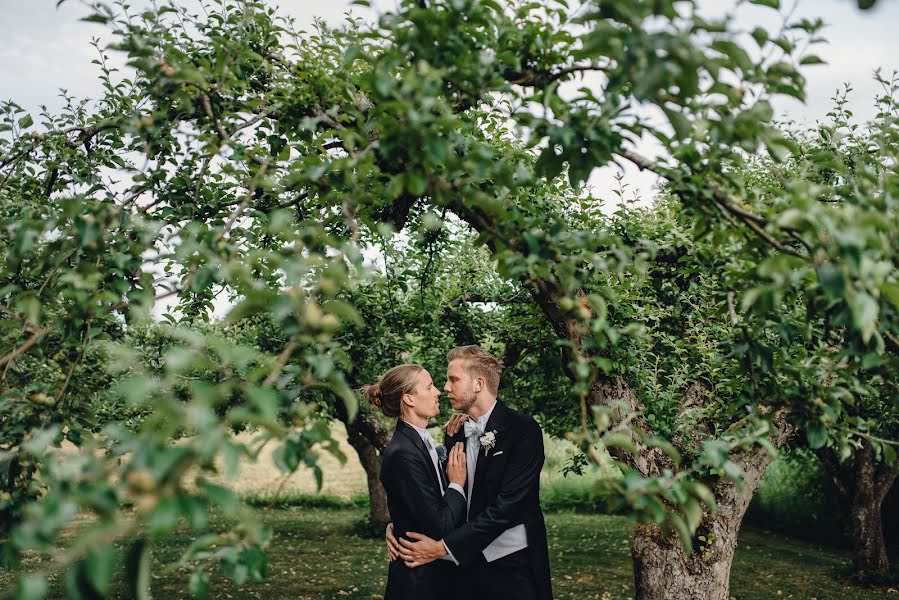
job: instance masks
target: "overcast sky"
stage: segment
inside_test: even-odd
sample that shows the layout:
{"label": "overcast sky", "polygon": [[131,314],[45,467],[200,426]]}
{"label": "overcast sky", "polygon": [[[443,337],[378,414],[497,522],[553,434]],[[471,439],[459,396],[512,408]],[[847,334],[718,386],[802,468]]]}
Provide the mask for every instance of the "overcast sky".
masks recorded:
{"label": "overcast sky", "polygon": [[[53,109],[59,106],[58,91],[63,87],[78,98],[99,95],[96,66],[90,63],[97,55],[90,43],[92,37],[106,35],[104,26],[78,21],[87,11],[79,0],[67,0],[57,9],[55,0],[0,0],[0,95],[0,99],[13,99],[29,111],[44,103]],[[785,97],[776,102],[777,114],[809,126],[822,119],[831,106],[831,96],[846,81],[853,85],[852,107],[859,118],[866,119],[873,115],[872,100],[878,91],[871,75],[879,66],[887,73],[899,67],[899,0],[879,0],[875,9],[864,12],[858,9],[856,0],[800,0],[794,16],[821,16],[828,25],[824,35],[830,43],[816,47],[816,52],[829,64],[805,68],[808,85],[808,99],[806,105]],[[341,22],[352,0],[282,0],[274,3],[282,13],[294,16],[300,24],[311,23],[315,15],[333,23]],[[745,4],[736,12],[738,26],[747,31],[758,25],[774,26],[772,11]],[[650,175],[629,171],[625,179],[642,196],[648,196],[654,181]],[[597,170],[589,182],[601,196],[612,186],[611,170]],[[719,15],[735,4],[729,0],[700,0],[699,5],[710,16]],[[393,7],[395,0],[374,0],[375,11]],[[352,7],[356,14],[372,17],[373,10]],[[150,0],[132,0],[132,5],[146,4]],[[781,0],[785,6],[792,6],[792,0]]]}

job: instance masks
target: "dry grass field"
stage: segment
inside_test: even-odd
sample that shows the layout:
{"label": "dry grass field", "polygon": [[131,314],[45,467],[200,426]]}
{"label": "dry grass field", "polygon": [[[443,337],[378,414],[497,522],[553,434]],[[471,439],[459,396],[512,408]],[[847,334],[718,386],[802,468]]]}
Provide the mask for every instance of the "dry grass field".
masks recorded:
{"label": "dry grass field", "polygon": [[[320,452],[319,463],[324,473],[323,487],[320,492],[316,489],[316,481],[311,469],[303,465],[287,478],[280,493],[284,496],[310,495],[319,493],[332,496],[345,500],[367,493],[366,476],[355,452],[348,442],[346,430],[342,423],[335,422],[332,428],[332,435],[337,441],[347,460],[343,465],[337,458],[328,452]],[[242,460],[239,466],[237,477],[231,481],[219,480],[225,483],[242,496],[253,495],[260,497],[269,497],[275,493],[285,476],[273,462],[272,454],[278,446],[278,441],[271,441],[262,450],[257,461]],[[256,435],[252,433],[242,433],[236,437],[243,442],[249,442]]]}
{"label": "dry grass field", "polygon": [[[319,493],[311,469],[301,465],[299,469],[288,477],[281,490],[281,497],[291,497],[320,494],[347,500],[367,493],[366,476],[355,451],[348,443],[346,429],[341,422],[333,422],[331,432],[347,459],[344,464],[328,452],[320,452],[320,465],[324,473],[323,487]],[[218,477],[219,482],[226,484],[242,496],[269,497],[276,492],[284,476],[272,460],[272,454],[279,444],[276,440],[265,445],[257,461],[243,460],[240,464],[237,477],[230,481]],[[575,448],[565,440],[554,440],[546,436],[544,442],[546,453],[546,463],[542,477],[544,483],[561,479],[558,471],[570,452]],[[236,437],[243,442],[251,441],[255,433],[242,433]],[[439,439],[436,430],[432,434]]]}

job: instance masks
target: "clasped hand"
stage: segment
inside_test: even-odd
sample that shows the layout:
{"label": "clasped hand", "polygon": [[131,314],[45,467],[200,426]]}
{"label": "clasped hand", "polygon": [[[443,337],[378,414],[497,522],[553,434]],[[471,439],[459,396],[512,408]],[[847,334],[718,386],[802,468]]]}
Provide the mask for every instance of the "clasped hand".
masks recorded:
{"label": "clasped hand", "polygon": [[425,535],[415,532],[409,532],[405,534],[415,542],[404,538],[397,539],[393,533],[393,523],[387,525],[386,536],[389,556],[391,561],[401,558],[407,567],[412,568],[424,565],[441,558],[447,554],[444,544]]}

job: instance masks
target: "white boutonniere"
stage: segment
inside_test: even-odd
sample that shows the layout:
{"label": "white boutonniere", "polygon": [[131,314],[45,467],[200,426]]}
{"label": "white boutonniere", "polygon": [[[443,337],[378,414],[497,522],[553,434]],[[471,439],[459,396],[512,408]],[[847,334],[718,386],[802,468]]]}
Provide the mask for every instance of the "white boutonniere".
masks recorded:
{"label": "white boutonniere", "polygon": [[492,450],[496,443],[496,430],[484,433],[480,438],[480,443],[481,447],[485,450],[485,457],[489,455],[490,450]]}

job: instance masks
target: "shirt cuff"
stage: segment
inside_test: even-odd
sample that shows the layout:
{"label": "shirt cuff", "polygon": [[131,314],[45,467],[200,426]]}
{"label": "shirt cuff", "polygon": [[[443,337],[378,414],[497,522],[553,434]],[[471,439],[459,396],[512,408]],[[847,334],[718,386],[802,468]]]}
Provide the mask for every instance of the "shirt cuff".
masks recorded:
{"label": "shirt cuff", "polygon": [[447,489],[448,492],[451,488],[457,490],[462,496],[464,500],[466,497],[464,490],[460,484],[456,483],[450,483]]}
{"label": "shirt cuff", "polygon": [[[440,558],[443,560],[451,561],[458,567],[459,563],[455,558],[451,552],[445,541],[441,540],[446,551],[447,555]],[[453,485],[455,484],[450,484]]]}

